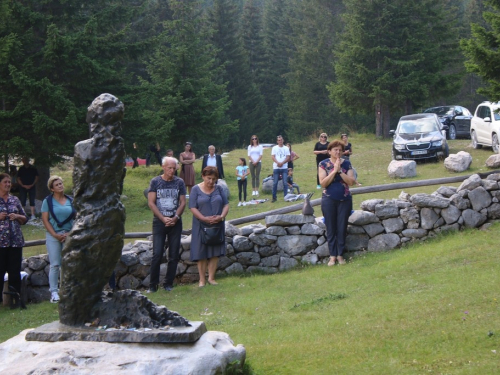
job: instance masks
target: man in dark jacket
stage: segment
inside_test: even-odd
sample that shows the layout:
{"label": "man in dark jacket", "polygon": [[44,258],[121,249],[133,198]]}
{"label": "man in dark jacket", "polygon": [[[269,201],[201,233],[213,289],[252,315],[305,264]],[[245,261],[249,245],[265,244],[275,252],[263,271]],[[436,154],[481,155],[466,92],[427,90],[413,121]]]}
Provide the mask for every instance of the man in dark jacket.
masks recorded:
{"label": "man in dark jacket", "polygon": [[215,148],[212,144],[208,148],[209,154],[204,155],[202,165],[202,172],[205,167],[209,166],[213,166],[217,168],[219,174],[219,178],[224,179],[224,174],[222,160],[221,156],[215,154]]}

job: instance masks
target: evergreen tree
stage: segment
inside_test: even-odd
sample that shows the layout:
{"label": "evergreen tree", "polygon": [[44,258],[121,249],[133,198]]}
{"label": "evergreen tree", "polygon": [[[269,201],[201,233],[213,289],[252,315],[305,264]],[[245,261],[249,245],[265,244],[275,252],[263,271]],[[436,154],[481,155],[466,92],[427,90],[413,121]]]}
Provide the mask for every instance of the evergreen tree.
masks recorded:
{"label": "evergreen tree", "polygon": [[220,68],[215,65],[215,48],[208,42],[210,37],[203,25],[202,11],[199,3],[194,0],[169,0],[169,5],[174,14],[172,20],[164,22],[165,30],[161,37],[161,43],[155,51],[147,65],[149,80],[143,82],[144,93],[141,97],[141,105],[144,109],[144,118],[148,123],[151,134],[161,143],[168,142],[175,147],[181,148],[184,141],[192,141],[196,152],[205,152],[207,144],[214,143],[223,147],[237,130],[237,123],[227,119],[226,113],[231,103],[228,99],[225,84],[217,83],[217,78],[220,74]]}
{"label": "evergreen tree", "polygon": [[266,124],[266,110],[262,96],[253,80],[247,57],[244,51],[239,31],[239,23],[238,10],[232,0],[214,0],[214,5],[210,12],[210,24],[213,31],[211,39],[217,51],[216,58],[218,65],[222,66],[220,80],[227,83],[227,90],[231,104],[228,113],[230,118],[239,122],[239,130],[230,144],[240,146],[248,143],[251,135],[255,133],[258,127]]}
{"label": "evergreen tree", "polygon": [[241,24],[241,32],[243,43],[243,47],[247,55],[250,69],[254,82],[262,82],[261,78],[264,61],[264,45],[262,33],[263,33],[263,18],[261,1],[255,0],[247,0],[244,5]]}
{"label": "evergreen tree", "polygon": [[0,61],[0,95],[3,104],[0,113],[0,120],[8,132],[1,142],[0,147],[7,154],[15,156],[28,156],[36,158],[37,167],[48,168],[59,160],[62,155],[72,155],[74,143],[88,136],[88,128],[85,121],[87,107],[95,97],[104,92],[109,92],[119,97],[130,78],[124,67],[141,49],[141,43],[131,44],[129,37],[132,22],[146,1],[126,2],[109,0],[104,7],[102,1],[90,0],[85,2],[69,0],[63,2],[52,0],[42,1],[29,0],[21,2],[1,0],[2,16],[7,15],[0,31],[3,46]]}
{"label": "evergreen tree", "polygon": [[431,98],[438,98],[455,91],[460,84],[460,75],[452,69],[454,60],[457,55],[455,30],[447,23],[442,0],[424,0],[417,2],[409,2],[401,0],[350,0],[345,2],[346,10],[344,17],[345,28],[342,34],[341,42],[336,50],[336,59],[335,63],[336,81],[329,86],[332,98],[341,109],[353,113],[357,111],[375,114],[377,136],[389,137],[390,111],[402,111],[407,114]]}
{"label": "evergreen tree", "polygon": [[330,132],[337,132],[340,126],[338,110],[330,100],[327,84],[334,80],[333,55],[333,48],[339,31],[341,4],[325,0],[305,0],[298,2],[299,9],[296,17],[291,21],[293,31],[292,38],[296,51],[290,60],[290,72],[286,75],[287,87],[284,91],[290,125],[289,135],[295,140],[299,140],[321,130]]}
{"label": "evergreen tree", "polygon": [[265,103],[268,109],[269,122],[269,126],[262,131],[261,138],[267,137],[274,140],[277,134],[285,135],[289,125],[287,121],[287,109],[284,102],[283,95],[283,91],[286,86],[286,81],[285,77],[289,70],[288,62],[293,53],[293,44],[290,39],[292,32],[289,20],[292,9],[289,1],[283,0],[266,0],[264,7],[263,29],[264,49],[264,68],[258,78],[258,84],[265,99]]}
{"label": "evergreen tree", "polygon": [[472,36],[470,39],[462,40],[461,44],[463,51],[467,58],[466,65],[467,70],[480,76],[487,85],[478,89],[478,92],[486,96],[492,101],[496,101],[500,100],[500,73],[498,68],[500,61],[500,0],[489,0],[485,3],[492,7],[482,13],[488,28],[477,24],[471,24]]}

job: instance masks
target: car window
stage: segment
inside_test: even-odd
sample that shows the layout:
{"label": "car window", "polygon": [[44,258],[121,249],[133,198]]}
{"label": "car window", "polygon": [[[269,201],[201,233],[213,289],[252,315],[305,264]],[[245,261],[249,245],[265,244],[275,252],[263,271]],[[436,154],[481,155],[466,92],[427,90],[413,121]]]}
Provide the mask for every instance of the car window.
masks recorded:
{"label": "car window", "polygon": [[420,119],[408,121],[403,122],[399,124],[398,129],[398,133],[401,134],[428,133],[427,132],[439,131],[438,124],[433,119],[423,118],[425,119]]}
{"label": "car window", "polygon": [[435,121],[428,119],[421,119],[423,120],[419,120],[417,124],[417,128],[416,132],[420,133],[420,132],[424,133],[436,131],[439,131],[437,123]]}
{"label": "car window", "polygon": [[500,114],[499,112],[500,108],[496,108],[498,109],[493,109],[494,119],[496,121],[500,121]]}
{"label": "car window", "polygon": [[415,124],[411,122],[404,122],[400,124],[399,127],[398,133],[401,134],[408,134],[415,133]]}
{"label": "car window", "polygon": [[487,117],[490,117],[491,119],[491,112],[489,107],[482,107],[484,108],[483,113],[482,119],[483,117],[483,119]]}
{"label": "car window", "polygon": [[466,108],[462,107],[464,117],[465,116],[471,116],[471,115],[470,111]]}
{"label": "car window", "polygon": [[477,116],[484,119],[484,118],[488,116],[486,114],[488,109],[486,106],[480,106],[477,112]]}

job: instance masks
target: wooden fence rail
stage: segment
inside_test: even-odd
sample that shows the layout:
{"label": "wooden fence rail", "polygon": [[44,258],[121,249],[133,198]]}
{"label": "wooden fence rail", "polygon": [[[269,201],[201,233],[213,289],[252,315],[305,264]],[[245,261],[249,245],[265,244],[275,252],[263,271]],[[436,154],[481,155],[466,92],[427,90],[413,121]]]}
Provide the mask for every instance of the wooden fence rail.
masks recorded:
{"label": "wooden fence rail", "polygon": [[[355,195],[394,190],[426,186],[447,184],[461,182],[473,175],[462,175],[460,176],[432,179],[415,181],[402,182],[354,188],[351,189],[351,194]],[[285,214],[302,210],[303,202],[293,205],[252,215],[247,216],[230,220],[227,221],[234,225],[239,225],[259,220],[265,219],[265,217],[270,215]],[[146,238],[152,234],[152,232],[131,232],[125,234],[125,238]],[[25,241],[25,247],[45,245],[45,239],[40,240]],[[477,173],[482,179],[486,178],[489,174],[500,173],[500,170],[493,171],[482,173]],[[321,197],[310,201],[312,206],[316,206],[321,204]],[[190,234],[191,230],[184,230],[182,234]]]}

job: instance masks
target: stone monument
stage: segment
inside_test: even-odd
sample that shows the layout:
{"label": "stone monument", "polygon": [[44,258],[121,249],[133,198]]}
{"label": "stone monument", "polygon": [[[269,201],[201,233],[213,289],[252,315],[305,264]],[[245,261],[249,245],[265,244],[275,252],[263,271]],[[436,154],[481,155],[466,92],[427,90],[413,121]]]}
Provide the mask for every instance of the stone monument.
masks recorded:
{"label": "stone monument", "polygon": [[43,373],[47,372],[85,374],[98,371],[110,374],[165,373],[171,374],[204,373],[210,374],[223,373],[230,367],[241,368],[245,362],[246,352],[242,345],[235,346],[227,334],[220,332],[207,332],[204,322],[189,322],[177,313],[156,305],[138,291],[126,290],[115,292],[102,292],[121,255],[124,239],[125,209],[119,200],[124,176],[125,152],[123,140],[120,136],[124,105],[111,94],[102,94],[94,100],[88,110],[87,121],[90,125],[91,139],[80,142],[75,146],[73,181],[74,185],[74,203],[77,215],[62,252],[61,299],[59,306],[60,321],[46,324],[33,330],[27,330],[0,346],[0,373],[7,374]]}
{"label": "stone monument", "polygon": [[124,142],[120,135],[124,108],[124,104],[111,94],[102,94],[94,100],[88,109],[87,118],[90,128],[91,138],[75,144],[73,179],[74,206],[77,213],[73,227],[62,251],[61,282],[59,313],[61,323],[69,325],[81,325],[90,321],[92,309],[100,300],[103,289],[109,279],[120,256],[124,238],[125,209],[120,200],[120,186],[122,182],[125,163],[125,153]]}
{"label": "stone monument", "polygon": [[187,340],[196,341],[206,330],[202,321],[192,325],[183,317],[163,306],[157,306],[137,291],[125,290],[114,292],[102,292],[107,283],[121,255],[124,241],[125,210],[120,198],[124,178],[125,154],[124,142],[120,135],[124,108],[124,104],[111,94],[102,94],[94,100],[88,109],[87,120],[89,124],[91,138],[75,144],[73,180],[74,206],[77,212],[72,229],[69,234],[62,252],[62,264],[59,312],[60,321],[40,327],[26,336],[28,340],[56,341],[61,340],[79,340],[121,342],[182,342],[186,339],[173,338],[160,332],[157,336],[153,331],[148,338],[123,332],[110,334],[96,333],[95,328],[87,329],[89,325],[133,330],[134,329],[174,327],[189,327],[198,332],[198,336],[190,336]]}

